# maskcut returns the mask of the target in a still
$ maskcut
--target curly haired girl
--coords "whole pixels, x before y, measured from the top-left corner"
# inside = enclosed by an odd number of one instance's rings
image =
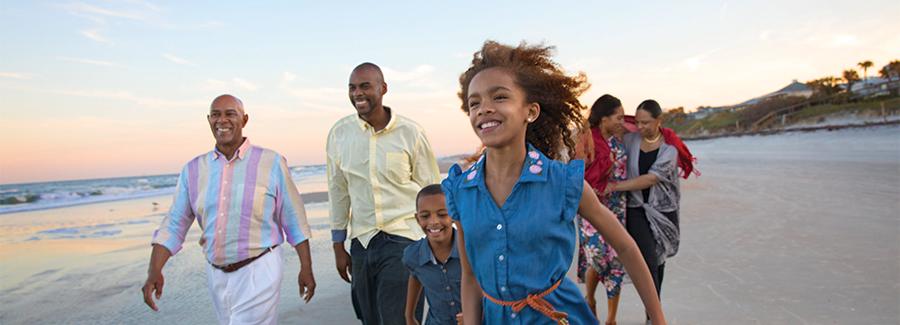
[[[588,308],[577,286],[565,276],[575,251],[575,225],[573,219],[577,212],[596,227],[616,250],[630,274],[653,324],[666,324],[648,269],[634,242],[611,212],[603,206],[583,179],[584,165],[579,159],[567,164],[553,160],[575,150],[570,128],[581,122],[581,112],[584,108],[577,99],[589,86],[583,73],[571,78],[551,59],[552,47],[521,45],[513,47],[489,41],[474,56],[471,67],[460,76],[462,108],[468,114],[471,126],[486,148],[480,159],[465,171],[455,165],[442,183],[449,212],[457,224],[462,270],[461,295],[465,324],[536,324],[549,323],[596,324],[597,320]]]

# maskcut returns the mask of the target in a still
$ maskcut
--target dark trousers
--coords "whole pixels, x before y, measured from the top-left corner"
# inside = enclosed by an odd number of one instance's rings
[[[352,240],[350,252],[352,266],[351,270],[352,280],[351,289],[354,309],[358,318],[366,325],[405,325],[405,305],[409,272],[402,262],[403,250],[414,241],[404,237],[392,235],[380,231],[369,243],[365,249],[357,238]],[[422,319],[423,299],[419,299],[416,310],[416,318],[420,323]]]
[[[647,265],[659,296],[661,293],[661,287],[664,275],[665,266],[664,262],[661,264],[656,255],[657,244],[653,236],[650,226],[643,208],[627,208],[626,215],[626,229],[635,241]],[[676,210],[675,212],[663,213],[667,218],[678,226],[678,215]]]

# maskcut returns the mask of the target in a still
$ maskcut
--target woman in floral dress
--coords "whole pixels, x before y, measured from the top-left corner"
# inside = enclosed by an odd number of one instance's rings
[[[625,192],[608,192],[607,185],[611,182],[623,181],[627,179],[626,150],[621,138],[624,131],[624,111],[620,101],[611,95],[603,95],[592,105],[589,121],[591,137],[594,147],[592,158],[585,172],[585,179],[591,186],[602,203],[617,216],[619,222],[624,225],[626,207]],[[587,284],[586,300],[592,311],[596,314],[595,292],[598,284],[602,282],[606,290],[608,305],[607,325],[615,325],[621,284],[625,271],[615,252],[612,248],[588,221],[579,219],[580,231],[579,277]]]

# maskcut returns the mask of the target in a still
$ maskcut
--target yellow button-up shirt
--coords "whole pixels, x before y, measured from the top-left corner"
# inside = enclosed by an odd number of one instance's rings
[[[384,129],[376,132],[372,126],[354,114],[341,119],[330,130],[326,144],[328,188],[333,242],[346,241],[348,224],[351,239],[357,238],[365,248],[371,239],[380,231],[416,240],[425,235],[415,220],[415,197],[422,187],[439,182],[439,169],[423,128],[410,119],[391,113],[389,122]]]

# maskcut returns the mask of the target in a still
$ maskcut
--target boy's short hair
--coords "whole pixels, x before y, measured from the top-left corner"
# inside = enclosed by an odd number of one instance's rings
[[[424,187],[419,191],[416,197],[416,207],[418,210],[418,203],[419,199],[423,196],[436,195],[443,195],[443,191],[441,185],[439,184],[432,184]]]

